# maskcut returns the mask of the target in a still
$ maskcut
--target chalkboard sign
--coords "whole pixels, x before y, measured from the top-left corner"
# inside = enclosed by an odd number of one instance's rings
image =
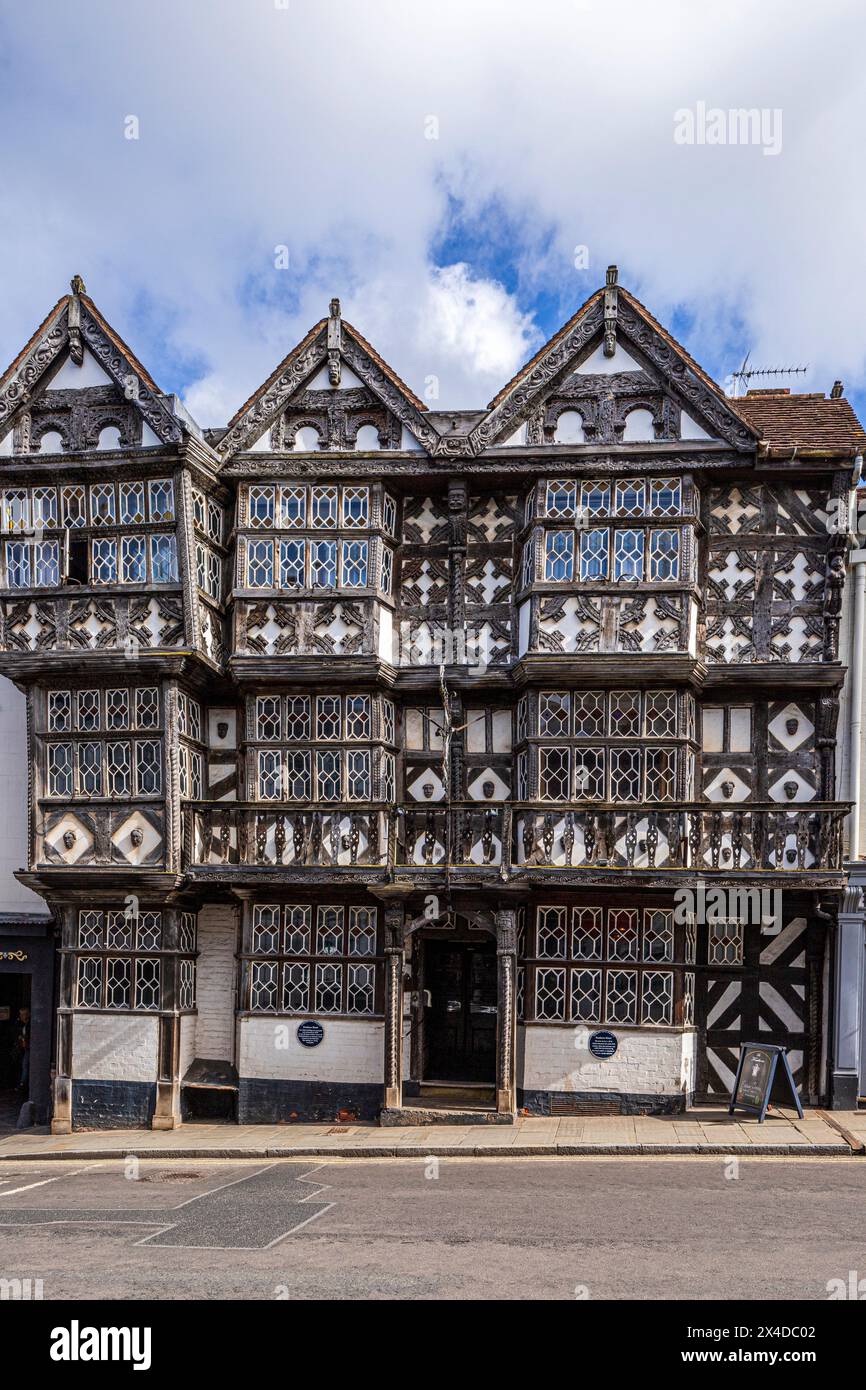
[[[315,1021],[305,1021],[298,1026],[297,1031],[297,1037],[300,1043],[306,1047],[313,1047],[318,1045],[322,1042],[324,1035],[324,1030],[321,1024]]]
[[[608,1059],[616,1053],[618,1046],[618,1041],[615,1035],[606,1030],[594,1032],[590,1037],[588,1044],[590,1051],[594,1057],[601,1059]]]
[[[735,1108],[757,1115],[759,1123],[763,1121],[770,1101],[774,1080],[778,1076],[790,1094],[799,1116],[804,1116],[785,1047],[769,1044],[742,1043],[740,1049],[740,1056],[728,1114],[733,1114]]]

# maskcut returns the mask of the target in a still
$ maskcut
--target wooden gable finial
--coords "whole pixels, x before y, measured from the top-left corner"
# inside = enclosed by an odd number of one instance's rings
[[[617,307],[618,293],[618,270],[616,265],[610,265],[607,269],[604,302],[604,330],[603,351],[605,356],[612,357],[616,350]]]
[[[328,373],[330,385],[337,388],[340,384],[341,376],[341,313],[340,300],[336,297],[331,299],[329,307],[328,333],[327,337],[328,355]]]
[[[80,325],[81,320],[80,313],[81,308],[79,296],[86,293],[85,283],[80,275],[74,274],[70,282],[70,287],[72,294],[68,310],[68,323],[70,358],[75,365],[79,366],[83,365],[83,344]]]

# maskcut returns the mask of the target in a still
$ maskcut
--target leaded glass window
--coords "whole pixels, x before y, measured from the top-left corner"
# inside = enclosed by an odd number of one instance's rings
[[[174,520],[173,484],[171,479],[162,479],[148,481],[149,516],[150,522],[168,522]]]
[[[650,579],[661,581],[673,580],[679,578],[679,533],[675,530],[657,530],[650,532]]]
[[[583,531],[580,536],[580,576],[582,580],[606,580],[608,576],[608,533],[606,529],[595,528]]]
[[[545,537],[545,579],[549,581],[572,580],[574,567],[574,533],[570,531],[547,531]]]

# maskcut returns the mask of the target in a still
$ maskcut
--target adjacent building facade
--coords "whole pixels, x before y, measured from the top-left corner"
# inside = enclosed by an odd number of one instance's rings
[[[845,669],[840,652],[849,487],[864,434],[844,399],[757,392],[732,402],[609,270],[606,283],[483,410],[429,411],[342,315],[337,301],[224,429],[203,431],[152,379],[75,280],[0,381],[3,560],[0,575],[0,670],[26,699],[27,842],[17,879],[49,912],[59,939],[52,1112],[54,1129],[137,1124],[163,1128],[211,1115],[251,1122],[350,1118],[398,1124],[443,1111],[507,1122],[515,1113],[664,1112],[728,1093],[741,1040],[786,1043],[804,1101],[834,1100],[834,987],[847,803],[837,799],[836,728]]]

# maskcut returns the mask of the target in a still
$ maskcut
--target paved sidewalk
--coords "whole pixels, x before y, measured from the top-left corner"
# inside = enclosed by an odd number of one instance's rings
[[[356,1124],[304,1124],[241,1126],[217,1124],[187,1124],[174,1131],[100,1130],[55,1137],[42,1131],[15,1131],[0,1139],[0,1159],[102,1159],[130,1154],[161,1159],[305,1157],[318,1156],[373,1157],[416,1156],[503,1156],[629,1154],[667,1155],[724,1154],[823,1156],[863,1154],[866,1147],[866,1112],[827,1112],[810,1109],[801,1121],[794,1111],[773,1109],[763,1124],[740,1114],[730,1117],[725,1108],[700,1107],[674,1117],[521,1117],[512,1125],[446,1125],[388,1128]]]

